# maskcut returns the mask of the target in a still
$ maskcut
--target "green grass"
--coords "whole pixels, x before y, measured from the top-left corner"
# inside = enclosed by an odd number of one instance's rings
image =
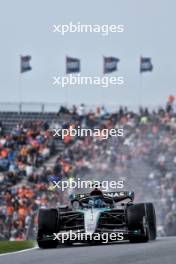
[[[29,241],[0,241],[0,254],[5,253],[13,252],[22,250],[31,248],[35,247],[36,242],[31,240]]]

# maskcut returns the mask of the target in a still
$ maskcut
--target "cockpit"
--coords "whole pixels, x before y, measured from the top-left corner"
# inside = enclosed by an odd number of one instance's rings
[[[78,210],[78,206],[80,208],[110,208],[114,207],[114,203],[112,198],[108,197],[100,196],[102,195],[98,196],[97,195],[95,196],[91,196],[82,198],[78,201],[73,201],[73,207],[75,207],[76,206]]]

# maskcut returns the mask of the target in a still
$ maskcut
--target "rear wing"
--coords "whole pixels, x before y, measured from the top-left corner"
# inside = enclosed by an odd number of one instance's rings
[[[135,196],[133,191],[121,191],[117,192],[104,192],[103,195],[105,198],[108,197],[112,198],[115,201],[113,202],[117,202],[127,199],[131,199],[129,200],[134,201],[134,198]],[[79,200],[83,198],[90,197],[90,193],[85,193],[87,194],[72,194],[70,198],[72,199],[70,200]]]

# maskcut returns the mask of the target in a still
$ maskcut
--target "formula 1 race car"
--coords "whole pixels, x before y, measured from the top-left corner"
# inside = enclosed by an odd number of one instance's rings
[[[66,235],[67,239],[63,242],[67,244],[72,244],[73,242],[68,235],[70,231],[75,234],[83,234],[81,242],[85,242],[92,243],[92,239],[87,239],[87,237],[92,237],[96,234],[109,234],[109,238],[108,242],[111,241],[110,234],[121,234],[124,240],[128,240],[131,242],[146,242],[156,239],[156,219],[154,207],[152,203],[139,203],[137,204],[133,203],[134,199],[134,192],[128,192],[124,191],[118,192],[109,192],[103,193],[99,190],[96,189],[89,194],[76,194],[71,197],[71,207],[63,206],[58,208],[46,209],[40,209],[38,217],[38,228],[37,241],[40,248],[55,248],[60,242],[59,237]],[[74,242],[80,242],[78,238]],[[98,243],[102,242],[101,238]]]

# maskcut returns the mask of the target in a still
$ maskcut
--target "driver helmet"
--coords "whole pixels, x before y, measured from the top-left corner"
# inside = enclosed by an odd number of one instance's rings
[[[95,189],[91,191],[90,195],[93,196],[103,196],[103,193],[100,189],[96,188]]]

